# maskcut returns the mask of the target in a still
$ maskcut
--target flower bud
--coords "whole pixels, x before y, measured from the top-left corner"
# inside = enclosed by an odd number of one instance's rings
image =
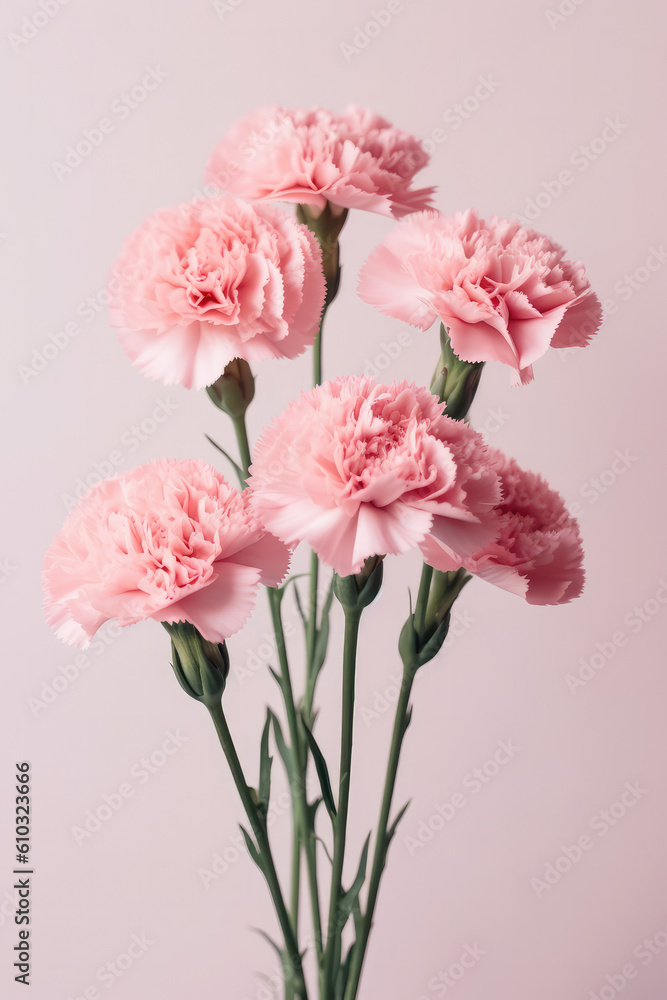
[[[226,366],[222,375],[211,385],[206,388],[206,392],[215,405],[235,419],[242,418],[255,395],[255,381],[248,362],[243,359],[235,358]]]
[[[358,574],[342,577],[336,574],[334,578],[334,594],[344,608],[361,610],[373,602],[378,595],[382,584],[383,576],[383,556],[376,555],[367,559],[362,569]]]
[[[163,623],[172,640],[172,666],[179,682],[188,695],[200,701],[210,708],[219,704],[224,690],[230,667],[229,658],[225,643],[216,643],[205,640],[192,624],[183,621],[171,624]]]

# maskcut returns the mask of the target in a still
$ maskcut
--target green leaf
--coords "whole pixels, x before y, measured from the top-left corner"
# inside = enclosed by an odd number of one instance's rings
[[[272,948],[278,955],[282,962],[284,954],[284,951],[271,937],[267,932],[260,928],[254,927],[249,928],[262,937]]]
[[[282,680],[281,676],[274,668],[269,665],[268,668],[269,671],[276,682],[282,691]]]
[[[318,630],[313,659],[312,674],[312,681],[313,685],[324,664],[326,657],[328,645],[330,629],[330,612],[334,595],[334,577],[332,577],[326,599],[321,610],[320,626]]]
[[[335,985],[335,996],[334,1000],[343,1000],[348,979],[351,959],[354,945],[352,945],[349,950],[344,960],[340,965],[337,973]]]
[[[268,715],[272,722],[277,749],[285,767],[290,783],[290,785],[297,776],[295,771],[293,755],[285,740],[281,726],[279,721],[272,711],[268,708]]]
[[[302,717],[303,726],[315,765],[322,792],[322,797],[326,808],[331,818],[335,817],[336,811],[327,765],[323,755],[312,733],[306,724]]]
[[[389,827],[388,827],[386,839],[386,847],[388,847],[396,832],[396,830],[400,822],[410,805],[412,800],[410,798],[400,810],[396,817]]]
[[[229,454],[207,434],[204,435],[211,444],[228,460],[235,470],[238,477],[243,487],[245,485],[245,479],[243,471],[241,468]]]
[[[339,906],[340,913],[343,918],[340,925],[342,928],[358,903],[358,898],[366,876],[367,863],[371,834],[369,833],[365,841],[360,858],[359,864],[355,878],[349,889],[345,892],[341,899]]]
[[[258,792],[260,803],[264,806],[265,810],[268,809],[270,797],[271,771],[272,762],[273,758],[269,755],[269,734],[271,723],[271,718],[270,711],[267,709],[267,715],[261,738],[260,751],[260,763]]]
[[[322,846],[329,862],[333,867],[333,859],[325,842],[322,838],[316,835],[315,840],[319,842]]]
[[[304,629],[307,629],[308,623],[301,601],[301,600],[299,591],[295,583],[294,588],[294,592],[295,600],[297,607]]]
[[[249,832],[248,832],[242,824],[239,825],[245,841],[247,849],[252,859],[258,868],[264,873],[264,868],[262,859],[258,848]]]

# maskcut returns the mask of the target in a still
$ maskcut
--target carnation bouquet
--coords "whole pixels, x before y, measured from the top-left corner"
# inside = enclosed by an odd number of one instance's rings
[[[46,615],[61,639],[84,648],[106,621],[126,626],[151,618],[168,632],[172,670],[183,690],[209,713],[246,814],[242,837],[274,903],[277,926],[262,931],[280,956],[285,998],[344,1000],[373,995],[361,979],[391,842],[407,806],[393,799],[401,752],[411,720],[414,676],[442,651],[455,601],[474,576],[536,605],[559,605],[581,595],[584,578],[580,530],[561,497],[542,479],[486,443],[467,418],[487,363],[506,365],[517,387],[532,381],[534,364],[551,348],[585,347],[600,325],[601,309],[583,270],[553,240],[505,218],[482,218],[473,210],[446,216],[432,206],[435,190],[414,187],[414,177],[429,159],[418,141],[369,110],[351,106],[343,113],[265,108],[236,123],[213,150],[204,178],[219,193],[152,213],[127,239],[112,272],[110,320],[130,361],[150,379],[203,391],[232,423],[239,449],[234,456],[218,448],[234,487],[215,466],[202,461],[161,459],[99,483],[79,500],[45,556],[43,579]],[[367,606],[382,599],[383,573],[410,549],[421,553],[422,575],[406,587],[405,620],[395,625],[396,651],[402,670],[377,826],[356,859],[346,853],[354,741],[357,646]],[[383,313],[418,328],[424,384],[396,381],[386,384],[352,373],[327,382],[323,369],[324,316],[340,289],[339,234],[355,209],[379,213],[397,220],[384,242],[370,253],[358,279],[358,295]],[[224,691],[231,679],[228,643],[249,621],[265,587],[275,634],[276,662],[269,667],[281,694],[282,712],[267,708],[259,743],[259,774],[251,778],[233,739],[244,720],[227,716]],[[256,404],[254,368],[307,352],[313,353],[313,382],[251,443],[246,428],[246,410]],[[291,870],[274,853],[268,825],[276,753],[289,781],[293,835]],[[338,773],[327,762],[318,741],[318,680],[325,669],[340,679],[340,721]],[[297,690],[281,605],[288,590],[298,602],[305,643],[305,683]],[[298,546],[310,548],[309,571],[289,576],[292,554]],[[330,631],[344,629],[342,665],[327,657]],[[295,215],[273,203],[296,204]]]

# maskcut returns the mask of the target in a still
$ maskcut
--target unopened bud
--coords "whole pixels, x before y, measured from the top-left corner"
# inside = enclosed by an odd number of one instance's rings
[[[196,628],[191,623],[183,621],[171,624],[163,623],[172,640],[172,665],[179,683],[188,695],[200,701],[210,708],[219,704],[224,690],[230,667],[229,657],[225,644],[212,642],[203,638]]]
[[[225,368],[223,374],[211,385],[206,390],[208,395],[215,405],[235,419],[242,418],[255,395],[255,381],[248,362],[243,359],[235,358]]]
[[[378,596],[383,580],[383,556],[373,556],[366,560],[363,568],[358,574],[342,577],[335,575],[334,580],[334,591],[335,595],[343,607],[361,609],[369,605]]]

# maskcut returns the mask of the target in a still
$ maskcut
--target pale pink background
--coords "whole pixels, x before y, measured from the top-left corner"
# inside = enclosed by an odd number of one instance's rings
[[[505,370],[487,370],[472,418],[493,441],[548,477],[580,509],[589,576],[584,598],[567,608],[537,609],[477,581],[460,599],[460,636],[419,677],[396,801],[414,798],[393,847],[361,996],[417,1000],[445,995],[444,974],[468,944],[486,953],[450,991],[460,1000],[584,1000],[604,989],[640,943],[667,928],[664,626],[664,548],[664,273],[658,270],[629,297],[620,287],[664,239],[664,11],[657,3],[588,0],[552,28],[547,3],[404,1],[388,25],[347,62],[342,48],[384,3],[239,0],[220,17],[211,3],[70,2],[15,53],[9,37],[38,6],[14,0],[3,8],[5,177],[2,213],[5,445],[3,572],[3,656],[0,875],[0,993],[20,997],[11,966],[15,933],[5,895],[11,884],[13,761],[28,757],[34,768],[34,999],[81,998],[99,970],[143,932],[153,942],[143,956],[99,995],[125,1000],[153,997],[246,1000],[271,996],[257,973],[274,974],[274,956],[250,926],[275,927],[260,877],[244,856],[205,890],[200,871],[231,846],[241,811],[203,709],[183,697],[170,672],[166,637],[157,626],[136,627],[117,639],[36,716],[30,704],[73,658],[42,622],[39,575],[42,555],[65,515],[63,497],[114,451],[121,469],[164,455],[216,459],[203,430],[232,446],[230,428],[203,396],[150,383],[129,367],[101,310],[86,321],[82,302],[99,293],[123,237],[152,209],[194,196],[212,146],[234,118],[265,102],[340,107],[349,100],[367,104],[424,138],[444,129],[423,181],[440,184],[439,208],[516,214],[568,165],[575,179],[534,221],[586,263],[593,285],[616,309],[586,352],[541,360],[533,386],[511,390]],[[399,666],[394,644],[419,574],[416,559],[388,560],[385,597],[364,622],[350,843],[355,855],[376,815],[392,715],[382,700]],[[360,302],[353,289],[358,268],[392,223],[377,216],[353,214],[343,235],[344,287],[326,323],[325,373],[362,372],[405,328]],[[250,776],[254,776],[264,702],[277,694],[264,668],[230,680],[226,704]],[[636,780],[646,792],[580,862],[539,898],[530,883]],[[168,729],[190,738],[145,784],[133,777],[134,796],[80,847],[71,831],[160,746]],[[409,843],[504,739],[521,751],[420,850]],[[253,434],[307,382],[309,361],[261,367]],[[417,334],[386,369],[386,376],[428,380],[437,352],[433,333]],[[337,741],[339,683],[337,641],[320,688],[320,740],[331,756]],[[667,995],[667,948],[622,988],[626,1000],[657,1000]],[[77,169],[58,181],[51,165],[106,115],[115,128]],[[77,318],[81,333],[25,385],[19,371],[49,337]],[[574,695],[564,680],[621,628],[629,641]],[[110,107],[156,65],[168,76],[124,121]],[[262,605],[250,627],[230,644],[237,669],[264,644],[269,622]],[[600,136],[607,116],[626,126],[584,172],[575,150]],[[490,76],[492,93],[455,129],[453,109]],[[161,399],[177,410],[138,444],[132,428],[148,418]],[[289,825],[283,813],[271,828],[277,851],[286,857]],[[636,633],[626,616],[648,601],[649,619]],[[612,470],[617,451],[631,456]]]

